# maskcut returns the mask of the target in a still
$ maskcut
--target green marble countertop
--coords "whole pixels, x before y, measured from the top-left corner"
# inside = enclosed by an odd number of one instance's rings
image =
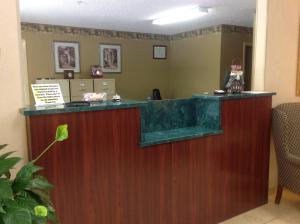
[[[272,96],[277,94],[274,92],[268,92],[250,91],[245,91],[240,94],[216,94],[212,93],[204,94],[194,94],[193,97],[204,99],[211,99],[226,100],[237,99],[248,98],[257,97]]]
[[[192,127],[187,127],[168,130],[152,132],[149,132],[144,134],[144,138],[140,144],[141,147],[145,147],[154,145],[167,143],[184,140],[187,140],[206,136],[211,135],[223,134],[223,130],[219,129],[209,129],[198,126],[190,126]]]
[[[67,106],[63,105],[45,106],[42,107],[30,106],[20,109],[20,111],[23,115],[27,116],[46,115],[50,114],[67,113],[90,111],[104,110],[119,109],[121,109],[139,107],[147,103],[146,101],[123,100],[121,102],[105,101],[107,102],[94,102],[89,106]]]

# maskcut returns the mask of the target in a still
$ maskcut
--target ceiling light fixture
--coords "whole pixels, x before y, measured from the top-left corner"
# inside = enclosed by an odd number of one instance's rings
[[[78,0],[76,1],[78,5],[80,5],[84,3],[84,0]]]
[[[203,8],[199,6],[195,6],[197,7],[187,8],[189,9],[185,8],[181,10],[180,9],[175,10],[172,12],[169,11],[166,15],[160,17],[153,20],[152,23],[152,24],[157,25],[166,25],[174,23],[182,22],[191,20],[196,19],[209,13],[208,8]]]

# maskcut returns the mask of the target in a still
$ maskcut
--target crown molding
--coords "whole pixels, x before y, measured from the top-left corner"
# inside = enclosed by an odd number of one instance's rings
[[[24,32],[36,32],[47,33],[60,34],[75,35],[92,36],[96,36],[106,38],[124,39],[147,40],[152,40],[169,41],[170,37],[169,35],[152,34],[148,33],[130,32],[120,31],[108,30],[88,28],[74,27],[43,24],[27,23],[23,23],[22,21],[21,26],[21,30]]]
[[[253,28],[249,27],[245,27],[232,25],[220,24],[222,25],[210,26],[212,27],[203,28],[191,31],[184,32],[170,36],[170,40],[173,41],[185,39],[189,39],[198,37],[205,36],[217,33],[239,33],[252,34],[253,32]]]
[[[21,22],[21,28],[23,32],[38,32],[45,33],[62,34],[73,35],[96,36],[107,38],[123,39],[144,40],[172,41],[194,38],[204,36],[210,35],[216,33],[238,33],[253,34],[253,28],[249,27],[244,27],[240,26],[230,25],[223,24],[195,30],[191,31],[184,32],[172,35],[166,35],[146,33],[117,31],[88,28],[73,27],[67,26],[50,25],[44,24],[27,23]]]

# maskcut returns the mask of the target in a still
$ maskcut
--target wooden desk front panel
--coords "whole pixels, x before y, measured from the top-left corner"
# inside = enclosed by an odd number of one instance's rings
[[[68,124],[70,137],[67,141],[56,144],[53,149],[39,164],[45,167],[44,173],[55,186],[52,195],[61,224],[195,224],[216,223],[263,204],[267,202],[268,192],[269,145],[271,110],[271,96],[247,99],[222,101],[222,123],[224,134],[165,144],[144,148],[138,146],[140,138],[140,116],[139,109],[127,109],[34,116],[28,118],[28,124],[31,150],[30,154],[33,158],[52,141],[56,126],[64,123]]]

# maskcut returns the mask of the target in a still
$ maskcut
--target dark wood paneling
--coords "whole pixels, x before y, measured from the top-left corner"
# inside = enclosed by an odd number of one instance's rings
[[[142,149],[138,145],[140,137],[140,114],[138,109],[127,109],[34,116],[28,118],[28,127],[30,131],[30,141],[31,149],[30,154],[34,157],[51,142],[57,125],[65,123],[69,125],[69,139],[56,145],[38,164],[46,168],[43,172],[55,186],[52,195],[61,223],[66,224],[181,224],[216,223],[263,204],[267,202],[268,188],[269,146],[271,107],[271,97],[223,101],[222,106],[222,126],[225,134],[154,146]]]

